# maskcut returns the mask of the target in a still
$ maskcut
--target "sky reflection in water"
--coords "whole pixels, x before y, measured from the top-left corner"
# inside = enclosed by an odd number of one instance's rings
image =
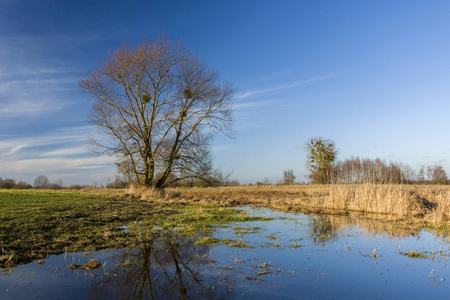
[[[195,238],[178,238],[170,236],[142,245],[139,249],[106,250],[91,253],[86,257],[80,253],[52,256],[39,265],[34,263],[17,267],[0,275],[0,299],[78,299],[183,298],[251,298],[340,299],[370,298],[447,299],[450,292],[450,279],[448,267],[449,245],[447,237],[439,237],[435,233],[424,231],[417,232],[401,230],[386,223],[372,220],[362,215],[346,216],[287,214],[258,209],[248,210],[251,214],[275,216],[273,221],[236,223],[224,228],[218,228],[212,237],[239,240],[255,248],[237,248],[226,245],[198,246]],[[94,271],[70,270],[67,266],[72,263],[83,264],[92,258],[96,259],[105,267]],[[401,254],[416,251],[429,258],[411,258]]]

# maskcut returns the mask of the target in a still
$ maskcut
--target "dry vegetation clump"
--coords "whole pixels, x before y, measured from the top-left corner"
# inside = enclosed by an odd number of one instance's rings
[[[417,192],[413,191],[406,187],[395,185],[374,185],[369,184],[365,185],[360,185],[352,186],[338,185],[330,187],[330,194],[323,200],[323,204],[326,208],[375,213],[390,214],[400,217],[415,217],[425,215],[428,209],[432,208],[434,204],[425,198],[420,196]]]
[[[448,190],[446,191],[442,191],[436,194],[435,198],[437,199],[436,201],[437,205],[432,209],[430,213],[426,216],[428,221],[435,225],[440,224],[448,224],[450,219],[450,191]]]
[[[95,270],[103,267],[97,260],[93,259],[92,258],[89,262],[85,263],[82,265],[75,264],[71,264],[67,267],[72,270],[78,269],[85,270]]]
[[[164,190],[158,189],[152,187],[148,187],[132,185],[130,187],[123,192],[123,191],[112,190],[111,192],[114,194],[119,195],[121,194],[124,197],[129,200],[134,200],[138,199],[140,200],[153,202],[164,201],[166,202],[171,199],[179,196],[179,193],[177,191],[168,189]]]
[[[126,190],[125,195],[125,197],[127,197],[131,199],[135,198],[143,200],[151,201],[152,200],[161,198],[163,195],[163,191],[152,188],[143,187],[141,186],[132,185]]]

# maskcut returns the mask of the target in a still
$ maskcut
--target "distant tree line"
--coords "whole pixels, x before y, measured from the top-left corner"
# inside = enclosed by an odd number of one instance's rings
[[[364,183],[387,184],[404,184],[415,183],[450,184],[446,173],[441,164],[430,165],[427,167],[421,166],[419,172],[416,172],[411,166],[396,162],[387,162],[379,158],[374,159],[354,157],[345,160],[335,161],[337,153],[334,142],[320,137],[316,137],[309,140],[305,145],[305,149],[307,152],[306,163],[310,172],[309,177],[313,184],[357,184]]]
[[[366,183],[387,184],[433,183],[434,184],[447,184],[448,180],[446,172],[440,164],[429,165],[426,169],[423,165],[418,174],[411,166],[396,162],[387,162],[379,158],[373,159],[361,159],[357,156],[343,161],[332,162],[324,173],[323,183],[328,184],[355,183],[354,184]]]
[[[66,188],[80,190],[78,189],[97,187],[103,188],[103,184],[99,186],[95,181],[94,186],[90,185],[83,185],[75,184],[65,187],[64,186],[61,178],[52,184],[46,175],[40,175],[35,178],[33,185],[23,181],[16,182],[16,179],[7,178],[3,179],[0,176],[0,189],[56,189],[54,190]],[[216,170],[209,176],[203,179],[195,178],[186,178],[182,180],[174,180],[176,175],[169,175],[174,182],[168,185],[171,187],[203,187],[226,186],[239,186],[240,184],[237,179],[230,179],[230,174],[225,174],[218,170]],[[111,189],[123,189],[129,187],[133,180],[122,175],[116,175],[112,182],[109,178],[105,187]]]
[[[2,177],[0,177],[0,189],[28,189],[35,188],[40,189],[38,188],[53,189],[59,189],[63,188],[63,184],[62,179],[60,179],[53,183],[50,183],[49,179],[44,175],[40,175],[36,177],[36,178],[33,185],[30,184],[24,181],[18,181],[17,183],[15,179],[8,178],[2,179]]]

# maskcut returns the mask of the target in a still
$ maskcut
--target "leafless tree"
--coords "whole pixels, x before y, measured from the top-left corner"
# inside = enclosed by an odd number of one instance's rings
[[[288,170],[284,170],[283,175],[283,184],[286,185],[293,185],[295,180],[294,170],[290,169]]]
[[[434,183],[441,184],[445,184],[447,181],[447,175],[441,164],[437,163],[436,164],[430,167],[429,167],[432,171],[431,181]]]
[[[212,172],[209,142],[214,132],[230,133],[232,117],[231,102],[233,91],[231,85],[221,81],[218,72],[208,67],[188,51],[184,50],[179,42],[171,42],[161,36],[158,40],[151,42],[144,42],[135,49],[126,45],[117,50],[102,64],[79,83],[82,90],[92,95],[97,100],[93,106],[90,121],[100,129],[103,136],[91,139],[97,153],[106,153],[117,157],[116,163],[122,174],[132,176],[133,180],[140,185],[163,188],[172,181],[182,180],[186,178],[204,178]],[[156,178],[157,173],[162,174]]]
[[[37,188],[44,188],[49,185],[49,179],[44,175],[38,175],[34,181],[34,182],[33,186]]]
[[[414,169],[409,165],[405,165],[403,168],[404,179],[405,179],[407,184],[416,180],[416,173]]]

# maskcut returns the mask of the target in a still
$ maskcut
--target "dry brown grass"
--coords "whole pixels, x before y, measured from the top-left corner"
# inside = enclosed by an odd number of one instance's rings
[[[307,185],[285,186],[249,186],[206,188],[171,188],[166,190],[166,197],[159,196],[160,199],[175,201],[207,203],[212,203],[224,206],[237,206],[250,205],[261,206],[284,211],[307,211],[321,212],[325,211],[335,213],[360,212],[383,214],[393,219],[404,220],[413,220],[428,223],[434,225],[450,225],[450,186],[430,185],[378,185],[366,184],[364,185]]]

